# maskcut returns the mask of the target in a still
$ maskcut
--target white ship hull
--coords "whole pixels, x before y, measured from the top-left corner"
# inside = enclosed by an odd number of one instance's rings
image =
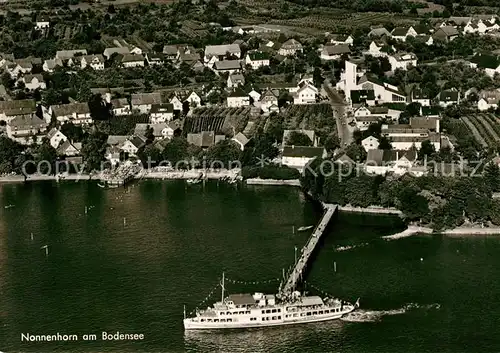
[[[356,307],[349,305],[341,311],[329,314],[320,314],[308,316],[298,317],[297,318],[293,317],[277,320],[263,321],[249,321],[249,318],[244,317],[236,319],[238,321],[226,322],[200,322],[200,320],[196,318],[187,318],[183,321],[185,330],[206,330],[229,329],[238,329],[253,328],[266,327],[290,325],[302,324],[326,321],[338,319],[348,314],[356,309]]]

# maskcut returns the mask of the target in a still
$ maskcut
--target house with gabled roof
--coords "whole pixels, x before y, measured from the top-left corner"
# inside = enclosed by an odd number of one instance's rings
[[[226,60],[222,61],[216,61],[213,66],[213,70],[218,74],[223,73],[227,73],[231,74],[236,73],[241,71],[241,61],[239,60]]]
[[[282,44],[279,50],[278,49],[278,54],[284,56],[294,56],[298,53],[296,52],[301,52],[303,51],[303,47],[301,43],[296,40],[292,38]]]
[[[40,15],[42,16],[37,16],[35,23],[35,30],[37,30],[41,31],[49,28],[50,26],[50,20],[48,16],[46,15]]]
[[[130,51],[130,50],[127,46],[124,46],[120,47],[114,47],[106,48],[103,53],[103,55],[106,59],[107,60],[111,59],[112,55],[115,54],[119,54],[123,55],[132,53]]]
[[[477,103],[477,106],[478,110],[483,111],[490,109],[497,109],[500,103],[500,91],[497,89],[493,90],[485,90],[481,91],[479,95],[479,99]]]
[[[46,84],[42,75],[40,74],[27,74],[22,77],[21,80],[24,84],[26,88],[32,91],[38,89],[44,89],[46,88]]]
[[[457,29],[453,27],[449,26],[444,26],[446,27],[441,27],[434,32],[433,36],[434,40],[449,42],[453,40],[458,37],[459,33]]]
[[[118,61],[122,67],[126,68],[143,67],[145,66],[144,62],[145,60],[144,56],[141,54],[134,54],[130,53],[132,54],[119,54],[118,59]]]
[[[247,93],[245,93],[242,89],[238,88],[236,88],[228,95],[227,100],[227,106],[231,108],[241,107],[250,105],[250,98]]]
[[[262,110],[264,113],[268,113],[274,110],[275,111],[278,106],[278,97],[279,93],[275,90],[267,89],[268,90],[264,91],[260,97],[260,106]],[[278,110],[279,112],[279,107]]]
[[[228,77],[227,83],[227,87],[230,88],[238,87],[239,86],[243,86],[245,83],[245,79],[243,75],[241,74],[230,74]]]
[[[336,60],[341,59],[342,55],[346,55],[350,54],[350,50],[349,45],[345,44],[342,44],[338,45],[325,45],[322,49],[321,47],[320,57],[321,59],[326,61],[331,60]]]
[[[345,34],[330,34],[328,37],[330,43],[334,45],[341,45],[345,44],[348,45],[352,45],[354,41],[354,39],[351,35]]]
[[[231,140],[237,143],[240,148],[241,151],[243,151],[250,140],[250,139],[246,137],[243,133],[240,132],[234,136]]]
[[[77,56],[86,55],[87,55],[87,50],[85,49],[77,49],[75,50],[61,50],[56,52],[56,54],[55,59],[59,59],[63,61],[64,62]]]
[[[95,70],[104,70],[104,58],[101,54],[98,54],[94,55],[82,55],[80,59],[80,65],[81,69],[86,69],[84,68],[89,67]]]
[[[139,149],[145,145],[146,139],[143,137],[135,135],[131,137],[126,139],[120,147],[120,150],[128,155],[128,157],[133,157],[137,156],[137,153]]]
[[[408,27],[395,27],[391,33],[391,37],[397,40],[404,41],[406,41],[407,37],[412,36],[410,37],[415,37],[417,36],[417,32],[415,30],[412,26]]]
[[[248,52],[245,58],[245,64],[250,66],[255,70],[261,67],[269,66],[270,64],[270,54],[267,52],[257,50],[253,50]]]
[[[367,137],[361,141],[361,144],[365,151],[368,152],[369,150],[378,149],[379,145],[380,144],[378,139],[373,136],[369,136]]]
[[[24,74],[28,74],[32,72],[33,66],[32,62],[28,60],[14,60],[16,61],[12,64],[8,64],[6,67],[7,72],[9,73],[11,77],[15,79],[19,76]]]
[[[147,62],[149,66],[163,65],[165,60],[165,55],[164,57],[163,53],[155,53],[149,52],[151,53],[147,53],[145,57]]]
[[[28,114],[34,114],[36,111],[36,104],[35,100],[31,99],[26,99],[23,100],[0,101],[0,120],[6,121],[7,123],[19,116],[24,116]]]
[[[458,90],[454,89],[448,89],[440,92],[436,98],[438,101],[440,106],[443,107],[447,107],[451,105],[459,104],[460,102],[460,93]]]
[[[52,113],[56,120],[62,123],[67,122],[71,122],[76,125],[88,124],[92,123],[92,119],[89,108],[88,103],[71,103],[67,104],[55,105],[51,106]]]
[[[112,107],[113,115],[116,116],[121,116],[130,115],[131,111],[130,106],[126,98],[117,98],[119,99],[114,99],[110,100],[110,103]]]
[[[60,144],[69,139],[61,132],[61,131],[56,128],[53,128],[48,132],[47,137],[51,146],[56,149],[60,146]]]
[[[500,73],[500,58],[496,55],[477,53],[470,61],[470,67],[473,68],[483,70],[489,77],[494,78],[495,74]]]
[[[285,146],[282,153],[281,164],[289,167],[297,169],[302,172],[306,166],[316,158],[326,158],[327,154],[326,150],[322,147],[302,146]]]
[[[153,124],[164,123],[169,121],[173,119],[174,113],[174,108],[173,104],[169,103],[162,103],[160,104],[152,104],[152,106],[150,112],[150,119]]]
[[[188,143],[189,143],[202,148],[202,149],[206,149],[216,144],[221,141],[225,140],[225,135],[218,135],[213,131],[202,131],[199,133],[187,133],[187,139]]]
[[[58,67],[63,67],[63,63],[61,59],[56,59],[51,59],[45,60],[42,66],[43,71],[46,72],[52,73]]]
[[[388,56],[389,62],[391,65],[391,71],[394,71],[398,69],[406,70],[411,67],[416,67],[417,65],[417,57],[415,54],[411,53],[395,53],[397,54],[390,55]]]
[[[57,154],[60,155],[71,157],[78,156],[80,153],[82,147],[82,143],[73,143],[69,140],[65,140],[56,150],[57,150]]]
[[[380,38],[381,37],[391,37],[391,33],[385,28],[384,27],[380,27],[378,28],[374,28],[368,33],[368,37],[376,37]]]
[[[380,41],[372,41],[370,44],[369,48],[367,51],[363,52],[363,55],[370,55],[374,57],[385,57],[389,55],[391,53],[395,53],[396,51],[394,47]]]
[[[162,98],[160,92],[156,92],[152,93],[136,93],[131,95],[131,102],[132,110],[135,110],[142,114],[145,114],[150,112],[153,104],[158,104],[162,103]]]
[[[294,104],[312,104],[316,103],[317,96],[319,92],[317,88],[309,82],[303,82],[299,84],[299,88],[298,89],[293,95],[294,100]]]
[[[367,151],[367,159],[365,163],[365,171],[367,174],[378,175],[384,175],[389,173],[393,173],[396,175],[402,175],[411,172],[412,168],[416,163],[418,154],[416,149],[400,150],[395,149],[389,150],[371,149]]]
[[[418,103],[422,106],[430,106],[430,95],[426,92],[418,88],[414,88],[412,91],[411,96],[411,102],[414,103]]]
[[[226,44],[222,45],[209,45],[205,47],[204,60],[207,63],[212,61],[213,62],[220,60],[223,60],[229,56],[235,57],[240,60],[241,56],[241,50],[239,45],[235,44]]]
[[[33,143],[42,143],[42,138],[46,136],[46,132],[48,125],[44,120],[39,118],[36,114],[32,113],[26,113],[28,114],[18,115],[7,123],[6,128],[6,132],[8,137],[13,140],[25,145]]]

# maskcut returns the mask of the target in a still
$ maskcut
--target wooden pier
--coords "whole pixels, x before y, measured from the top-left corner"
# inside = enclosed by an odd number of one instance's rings
[[[326,228],[332,217],[336,212],[339,206],[335,204],[328,204],[322,203],[325,212],[319,223],[315,228],[304,247],[302,248],[301,255],[296,261],[292,268],[289,272],[285,282],[280,289],[280,295],[283,297],[287,297],[291,295],[301,278],[309,260]]]

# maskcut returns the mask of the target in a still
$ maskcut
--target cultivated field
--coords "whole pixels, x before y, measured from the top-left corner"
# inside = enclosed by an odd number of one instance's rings
[[[490,113],[480,113],[478,114],[462,117],[462,120],[467,126],[476,139],[483,147],[494,146],[500,144],[500,118]]]

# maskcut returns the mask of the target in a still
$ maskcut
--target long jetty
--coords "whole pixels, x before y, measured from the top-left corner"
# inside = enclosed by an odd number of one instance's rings
[[[323,207],[325,211],[319,223],[315,228],[307,242],[301,251],[301,256],[296,261],[290,272],[280,291],[280,295],[284,297],[290,296],[292,292],[297,285],[303,274],[311,255],[314,251],[319,241],[332,217],[338,209],[338,205],[334,204],[328,204],[322,203]]]

